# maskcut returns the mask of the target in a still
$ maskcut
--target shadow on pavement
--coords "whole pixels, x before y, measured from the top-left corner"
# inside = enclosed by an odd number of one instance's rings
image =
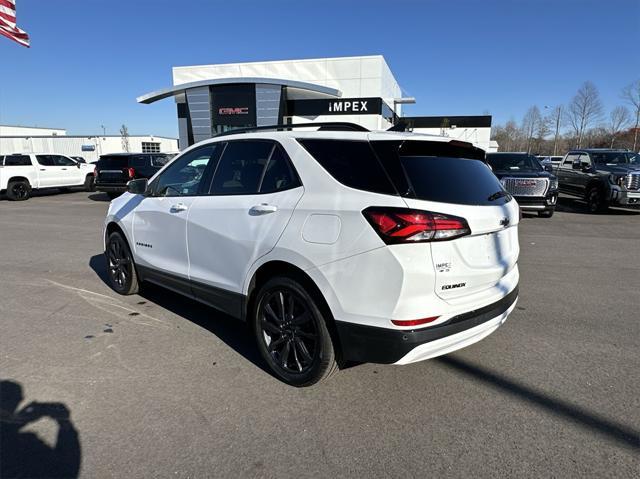
[[[557,212],[575,213],[591,215],[585,201],[576,198],[564,197],[559,197],[556,207]],[[605,213],[597,213],[593,215],[630,216],[640,215],[640,211],[629,209],[624,209],[615,207],[617,208],[609,208]]]
[[[93,201],[106,202],[110,202],[111,198],[107,195],[107,193],[100,192],[96,192],[89,195],[88,198]]]
[[[550,396],[479,366],[473,365],[452,355],[437,358],[437,362],[466,375],[483,382],[515,398],[529,403],[548,412],[613,440],[619,444],[640,451],[640,432],[628,426],[608,420],[579,406],[573,405],[563,400]]]
[[[254,340],[253,334],[247,324],[196,301],[151,283],[145,283],[138,294],[142,298],[187,320],[211,332],[231,348],[265,372],[272,376],[273,375],[261,358]],[[91,257],[89,265],[105,284],[109,286],[106,270],[106,259],[103,253]]]
[[[45,403],[31,402],[19,410],[19,406],[24,398],[21,384],[10,380],[1,380],[0,385],[0,478],[31,478],[35,477],[66,478],[74,478],[78,476],[81,462],[81,450],[78,434],[70,419],[70,412],[63,403]],[[21,430],[42,418],[50,418],[58,424],[58,431],[55,444],[51,447],[41,440],[36,433]]]

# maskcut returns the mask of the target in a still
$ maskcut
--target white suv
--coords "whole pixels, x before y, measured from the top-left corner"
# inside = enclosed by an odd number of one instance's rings
[[[222,135],[190,147],[150,179],[130,182],[128,192],[111,203],[105,222],[105,248],[111,285],[119,294],[135,294],[142,280],[155,283],[210,305],[234,317],[250,322],[262,356],[276,375],[290,385],[307,386],[326,378],[344,361],[406,364],[442,355],[477,342],[498,328],[515,306],[518,293],[518,236],[519,208],[483,161],[484,152],[466,143],[442,137],[392,132],[342,131],[335,125],[314,131],[248,131]]]

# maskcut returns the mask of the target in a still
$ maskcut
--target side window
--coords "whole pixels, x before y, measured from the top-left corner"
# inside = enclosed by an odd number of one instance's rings
[[[4,166],[31,166],[31,158],[27,155],[7,155],[4,160]],[[2,158],[0,155],[0,164],[2,164]]]
[[[168,163],[170,159],[170,157],[166,155],[152,155],[151,164],[155,167],[162,167]]]
[[[215,172],[211,189],[211,194],[222,195],[257,194],[263,172],[274,146],[274,142],[254,140],[256,141],[241,141],[229,142],[226,147]]]
[[[214,157],[219,144],[214,144],[201,147],[191,151],[179,158],[168,167],[155,181],[151,188],[154,196],[193,196],[199,194],[199,188],[207,167]]]
[[[300,186],[300,183],[295,173],[288,157],[281,146],[276,145],[267,164],[259,191],[261,193],[269,193],[286,190]]]
[[[36,155],[36,159],[39,164],[43,166],[56,166],[52,155]]]
[[[57,166],[75,166],[76,164],[77,163],[72,160],[64,156],[58,155],[50,155],[53,157],[54,165]]]
[[[590,167],[592,163],[590,158],[588,154],[587,154],[584,153],[580,155],[580,161],[581,167]]]
[[[572,169],[574,161],[578,159],[579,158],[579,154],[575,153],[571,154],[568,154],[564,160],[561,166],[562,168],[567,169]]]
[[[327,140],[316,139],[310,140],[298,140],[303,146],[331,176],[344,185],[353,188],[377,193],[397,195],[397,193],[367,141]]]

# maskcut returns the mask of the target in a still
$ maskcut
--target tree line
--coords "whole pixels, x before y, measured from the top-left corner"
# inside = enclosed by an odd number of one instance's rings
[[[585,82],[567,105],[547,106],[542,110],[536,105],[531,106],[524,115],[520,124],[512,119],[493,128],[491,139],[498,142],[500,151],[525,151],[529,153],[543,155],[563,155],[571,148],[627,148],[637,152],[640,147],[640,79],[626,86],[620,93],[621,105],[615,107],[606,115],[596,86],[590,81]]]

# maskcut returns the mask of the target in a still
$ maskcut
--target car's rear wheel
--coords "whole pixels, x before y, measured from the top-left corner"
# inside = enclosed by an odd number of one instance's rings
[[[287,277],[274,277],[261,287],[256,297],[255,306],[251,319],[260,353],[276,376],[288,384],[300,387],[312,385],[328,377],[337,370],[337,365],[334,348],[324,315],[315,300],[299,282]]]
[[[111,287],[117,292],[123,295],[129,295],[137,293],[139,289],[138,279],[132,254],[125,238],[118,232],[114,232],[109,235],[106,246],[107,273]]]
[[[85,179],[84,188],[86,192],[94,192],[96,188],[95,185],[95,177],[92,175],[87,175]]]
[[[28,181],[24,180],[16,180],[8,183],[7,188],[6,195],[9,200],[14,201],[23,201],[29,199],[31,192],[31,187]]]

